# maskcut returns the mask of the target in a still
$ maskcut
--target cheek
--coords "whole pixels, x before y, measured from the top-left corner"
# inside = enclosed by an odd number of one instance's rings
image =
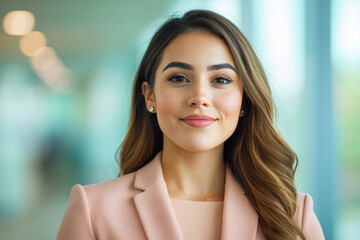
[[[160,116],[169,114],[175,111],[179,108],[179,106],[181,103],[181,96],[174,91],[170,91],[169,89],[159,88],[158,91],[155,91],[155,99],[156,103],[157,113]]]
[[[242,93],[240,92],[235,91],[222,95],[224,96],[219,97],[220,101],[217,101],[220,111],[224,114],[226,118],[238,118],[240,114],[240,112],[242,101]]]

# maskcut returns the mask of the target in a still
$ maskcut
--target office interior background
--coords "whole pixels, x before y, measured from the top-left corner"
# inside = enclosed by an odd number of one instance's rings
[[[264,66],[271,85],[277,110],[277,123],[284,137],[298,154],[299,164],[296,179],[298,190],[312,194],[315,209],[327,239],[352,240],[360,235],[360,16],[360,0],[195,0],[177,1],[155,0],[150,1],[128,0],[97,1],[93,0],[30,0],[0,0],[0,17],[1,21],[0,38],[0,238],[8,240],[23,239],[54,239],[67,205],[71,187],[77,183],[85,185],[108,180],[116,177],[119,169],[116,159],[116,152],[126,132],[129,115],[132,84],[137,67],[153,33],[168,18],[174,15],[180,16],[189,9],[208,9],[221,14],[233,21],[249,39]]]

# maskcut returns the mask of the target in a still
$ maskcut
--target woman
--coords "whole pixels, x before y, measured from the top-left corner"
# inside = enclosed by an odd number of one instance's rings
[[[103,183],[86,186],[75,185],[72,190],[68,207],[61,224],[57,239],[240,239],[324,239],[320,225],[312,209],[312,200],[309,195],[297,193],[294,183],[294,175],[297,164],[297,157],[280,135],[274,124],[274,107],[269,85],[261,65],[245,36],[229,21],[215,12],[195,10],[187,12],[182,18],[172,18],[162,25],[153,37],[141,62],[135,78],[129,130],[121,146],[121,177]]]

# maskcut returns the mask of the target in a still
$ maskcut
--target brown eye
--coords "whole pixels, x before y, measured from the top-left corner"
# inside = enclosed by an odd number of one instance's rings
[[[175,76],[170,76],[172,77],[168,78],[168,81],[176,83],[181,83],[189,81],[186,79],[187,78],[181,75],[173,75]]]
[[[224,76],[220,76],[222,77],[218,77],[211,82],[214,83],[222,85],[228,84],[234,81],[229,78]]]

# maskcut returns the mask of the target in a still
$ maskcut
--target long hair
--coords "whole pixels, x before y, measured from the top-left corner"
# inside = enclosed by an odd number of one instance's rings
[[[213,34],[224,40],[228,46],[234,59],[239,76],[243,83],[244,94],[242,108],[245,112],[244,116],[240,118],[237,126],[231,137],[224,142],[224,161],[229,165],[236,180],[242,185],[251,204],[257,212],[262,230],[267,239],[294,239],[298,238],[306,239],[302,231],[293,220],[296,208],[296,190],[294,182],[294,176],[298,160],[296,155],[281,136],[274,123],[274,105],[269,84],[261,64],[247,39],[234,24],[222,16],[211,11],[199,10],[193,10],[186,13],[180,18],[174,17],[165,22],[157,31],[150,42],[137,71],[133,88],[130,122],[127,134],[119,148],[120,152],[120,171],[119,176],[136,171],[150,161],[163,148],[163,135],[158,124],[156,115],[147,111],[141,88],[143,82],[148,82],[150,90],[154,87],[155,72],[161,60],[164,49],[174,38],[186,32],[197,31],[205,31]]]

